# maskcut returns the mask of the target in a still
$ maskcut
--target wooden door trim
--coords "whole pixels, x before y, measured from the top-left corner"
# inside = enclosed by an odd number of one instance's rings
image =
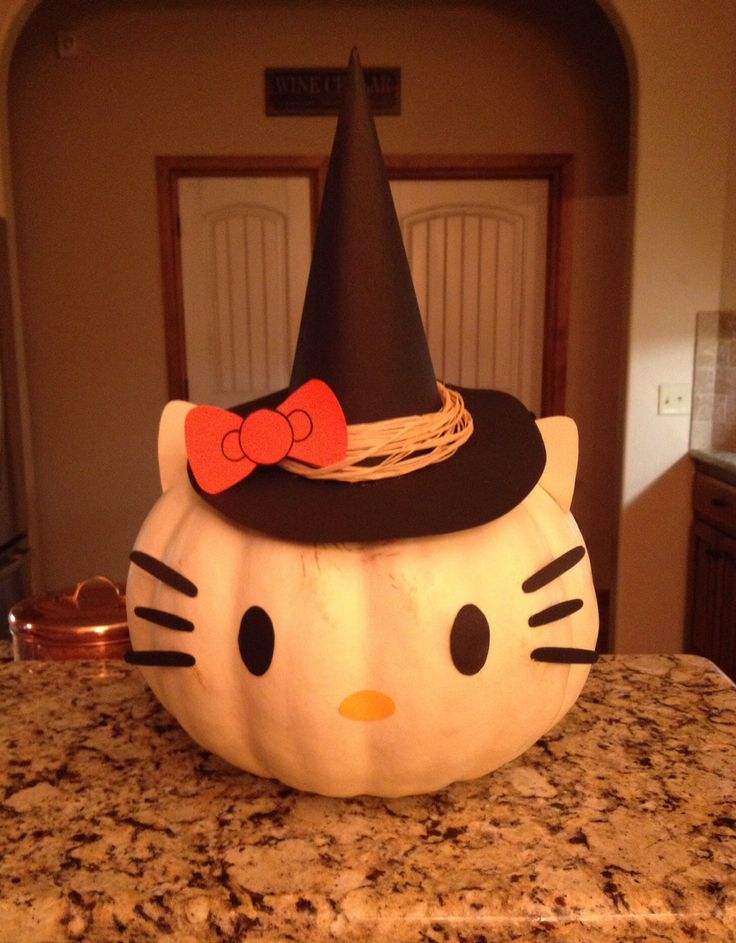
[[[390,179],[545,179],[548,184],[547,246],[541,408],[542,416],[564,414],[567,365],[572,247],[571,234],[574,160],[571,154],[533,154],[525,155],[389,155],[384,158]]]
[[[179,246],[179,221],[178,180],[185,177],[250,176],[303,176],[309,179],[313,240],[328,160],[320,156],[158,156],[155,160],[160,253],[162,272],[164,323],[167,370],[169,399],[188,399],[188,394],[181,261]]]
[[[529,155],[387,155],[384,160],[391,179],[545,179],[549,187],[542,388],[541,395],[542,415],[563,414],[565,406],[572,244],[573,157],[569,154],[533,154]],[[162,156],[156,158],[156,174],[168,384],[169,398],[187,398],[187,378],[181,264],[178,243],[178,181],[181,177],[204,176],[308,176],[310,183],[313,238],[329,159],[319,156],[200,156],[190,157]]]

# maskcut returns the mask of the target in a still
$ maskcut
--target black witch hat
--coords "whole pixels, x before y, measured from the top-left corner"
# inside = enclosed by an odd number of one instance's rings
[[[336,396],[349,427],[401,417],[432,416],[443,404],[433,369],[357,52],[352,50],[327,177],[289,388],[231,409],[242,418],[262,409],[273,410],[298,388],[314,378],[325,382]],[[528,494],[541,477],[546,459],[544,444],[531,414],[517,398],[499,391],[457,388],[472,419],[473,433],[449,458],[393,477],[357,482],[303,477],[277,465],[267,465],[220,493],[210,494],[201,487],[190,467],[190,481],[203,499],[232,521],[280,538],[309,542],[375,541],[447,533],[480,525],[506,514]]]

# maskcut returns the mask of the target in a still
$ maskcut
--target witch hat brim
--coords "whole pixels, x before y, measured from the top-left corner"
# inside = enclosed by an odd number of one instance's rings
[[[371,542],[448,533],[478,526],[504,515],[525,498],[541,477],[547,459],[544,444],[531,414],[517,398],[499,391],[460,389],[474,422],[473,436],[453,455],[444,461],[398,477],[358,483],[308,479],[274,466],[258,468],[253,474],[226,491],[213,496],[200,490],[190,470],[190,481],[202,498],[232,521],[281,539],[317,543]],[[232,410],[243,417],[258,408],[275,408],[290,391],[284,390]]]
[[[290,387],[231,409],[242,418],[259,409],[275,409],[292,391],[312,379],[324,380],[336,395],[349,425],[380,422],[390,418],[431,414],[440,408],[441,402],[357,54],[353,50],[326,181]],[[190,482],[202,498],[231,521],[283,539],[317,543],[392,540],[465,530],[498,518],[516,506],[540,480],[546,460],[544,443],[532,415],[517,398],[499,391],[459,389],[473,421],[473,434],[451,457],[397,477],[355,482],[306,478],[277,466],[261,467],[234,486],[214,495],[201,490],[190,467]]]

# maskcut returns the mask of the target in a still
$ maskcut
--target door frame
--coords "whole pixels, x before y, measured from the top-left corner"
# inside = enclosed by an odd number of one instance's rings
[[[568,154],[489,155],[386,155],[384,159],[389,179],[544,179],[548,184],[547,246],[541,403],[542,416],[563,414],[565,406],[572,250],[573,155]],[[306,176],[310,183],[313,240],[327,171],[328,158],[323,156],[267,156],[178,157],[162,156],[156,158],[156,177],[168,386],[170,399],[186,399],[188,395],[178,214],[178,181],[181,177],[248,176]]]

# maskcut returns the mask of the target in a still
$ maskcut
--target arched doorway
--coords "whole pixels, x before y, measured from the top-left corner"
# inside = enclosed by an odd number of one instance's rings
[[[571,302],[567,411],[578,421],[584,445],[575,510],[588,541],[601,590],[613,586],[613,541],[618,511],[614,479],[620,464],[621,383],[628,260],[628,78],[621,46],[598,5],[582,0],[571,5],[500,2],[467,10],[433,3],[431,21],[420,5],[400,3],[373,9],[342,3],[328,9],[330,43],[310,43],[315,21],[301,5],[289,12],[304,46],[283,44],[263,13],[245,5],[193,4],[152,9],[147,3],[69,5],[47,0],[34,11],[16,45],[11,76],[10,111],[14,190],[18,221],[21,295],[27,340],[36,453],[44,447],[45,463],[37,462],[45,579],[55,584],[96,560],[116,575],[124,564],[124,553],[157,488],[151,445],[166,386],[153,186],[153,158],[165,153],[327,153],[331,134],[330,119],[267,118],[262,103],[262,68],[316,56],[330,64],[343,60],[357,33],[363,36],[363,60],[400,63],[406,86],[402,116],[381,118],[378,129],[387,153],[460,153],[575,153],[574,254],[569,286]],[[57,59],[53,38],[61,28],[77,32],[79,56],[70,60]],[[91,535],[68,555],[69,495],[77,521]],[[100,429],[96,414],[113,399],[121,421]],[[58,442],[53,433],[71,412],[78,418],[69,440]],[[104,534],[97,521],[113,507],[113,515]],[[391,15],[390,31],[380,18]],[[94,442],[93,474],[88,462]],[[258,49],[247,45],[258,34]]]

